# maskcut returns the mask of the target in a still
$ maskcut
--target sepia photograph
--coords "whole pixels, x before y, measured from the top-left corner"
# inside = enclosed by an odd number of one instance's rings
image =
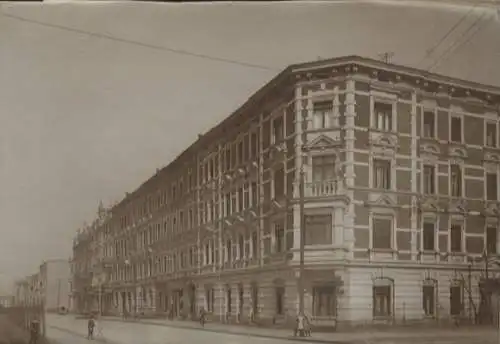
[[[500,334],[500,0],[188,1],[13,0],[0,3],[0,344],[79,344],[92,342],[115,344],[284,344],[289,343],[368,344],[499,344]]]

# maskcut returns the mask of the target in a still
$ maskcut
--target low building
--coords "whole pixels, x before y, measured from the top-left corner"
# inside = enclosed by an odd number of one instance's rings
[[[476,283],[488,268],[492,275],[500,273],[497,267],[489,267],[489,262],[499,254],[500,176],[499,117],[500,89],[356,56],[351,56],[290,66],[274,78],[228,118],[202,136],[173,161],[110,209],[108,218],[85,235],[86,247],[100,247],[100,256],[92,249],[84,262],[100,257],[106,279],[97,285],[111,295],[110,313],[167,313],[176,317],[195,317],[203,306],[215,320],[225,322],[294,323],[301,290],[305,291],[304,306],[314,325],[321,326],[451,321],[457,318],[470,318],[474,305],[482,302]],[[305,240],[303,284],[298,283],[301,241]],[[96,289],[89,277],[81,288]]]
[[[37,273],[20,280],[15,283],[14,302],[17,305],[33,306],[43,304],[46,311],[51,312],[55,312],[63,308],[69,310],[70,302],[70,281],[71,277],[69,261],[64,259],[54,259],[45,261],[41,264]]]
[[[1,295],[0,298],[0,308],[8,308],[14,306],[14,296],[8,295]]]

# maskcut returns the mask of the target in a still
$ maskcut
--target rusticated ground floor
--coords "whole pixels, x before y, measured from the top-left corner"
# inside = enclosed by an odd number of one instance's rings
[[[473,318],[474,309],[478,310],[480,305],[478,283],[481,271],[465,267],[458,269],[442,268],[357,266],[307,268],[305,274],[305,309],[314,326],[326,327],[389,324],[401,324],[413,322],[446,323],[459,318],[467,320]],[[121,285],[106,288],[108,295],[105,314],[133,314],[169,316],[173,318],[196,319],[202,307],[207,311],[209,320],[230,323],[253,323],[293,326],[297,312],[299,300],[297,272],[290,268],[263,271],[251,270],[170,281],[137,281],[137,287]]]

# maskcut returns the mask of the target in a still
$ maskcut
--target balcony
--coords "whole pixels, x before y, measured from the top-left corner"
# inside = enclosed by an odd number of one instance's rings
[[[340,195],[344,193],[344,187],[343,180],[323,180],[325,181],[306,182],[304,186],[305,192],[305,197],[326,197]]]

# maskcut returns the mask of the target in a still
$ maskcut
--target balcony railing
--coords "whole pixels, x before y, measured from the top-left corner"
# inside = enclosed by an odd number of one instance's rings
[[[344,189],[343,180],[323,180],[325,181],[306,182],[304,186],[305,192],[305,197],[322,197],[338,195],[342,193]]]

